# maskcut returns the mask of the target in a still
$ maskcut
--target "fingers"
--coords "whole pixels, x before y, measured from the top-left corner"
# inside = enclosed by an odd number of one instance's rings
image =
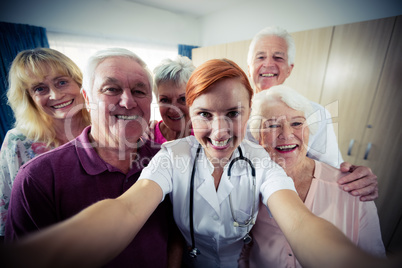
[[[377,183],[373,183],[365,186],[361,186],[363,185],[360,181],[357,181],[350,183],[347,185],[343,186],[344,191],[350,192],[353,196],[369,196],[373,194],[374,195],[375,195],[377,191],[378,194],[378,187]]]
[[[373,174],[370,168],[362,166],[357,166],[353,171],[353,172],[345,176],[338,180],[338,182],[341,186],[343,190],[348,192],[354,196],[360,196],[360,201],[370,201],[375,200],[378,196],[378,184],[377,175]]]
[[[378,188],[376,188],[376,189],[373,193],[366,195],[361,195],[360,197],[360,201],[373,201],[378,198]]]
[[[358,180],[355,181],[342,186],[343,190],[350,193],[351,195],[356,196],[360,196],[360,200],[363,201],[372,201],[378,198],[378,185],[377,180],[370,179],[366,178]],[[366,185],[367,181],[370,181],[368,180],[373,181],[373,183]]]
[[[351,169],[351,173],[339,179],[338,182],[340,184],[347,184],[353,182],[357,180],[363,180],[360,182],[358,182],[362,184],[352,184],[357,186],[357,188],[351,188],[350,190],[358,189],[360,187],[358,186],[364,187],[374,182],[377,182],[377,176],[372,172],[370,168],[363,166],[354,166],[352,165]]]
[[[343,172],[351,172],[351,168],[354,167],[353,165],[347,162],[343,162],[340,166],[340,170]]]

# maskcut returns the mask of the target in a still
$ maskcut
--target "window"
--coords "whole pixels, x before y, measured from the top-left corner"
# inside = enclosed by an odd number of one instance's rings
[[[84,70],[87,60],[92,54],[99,50],[112,47],[118,47],[125,48],[136,53],[139,57],[145,61],[151,71],[165,58],[169,58],[174,59],[178,54],[177,46],[167,46],[146,44],[133,41],[112,39],[108,38],[83,36],[52,32],[48,31],[47,35],[50,47],[61,52],[70,58],[83,70]],[[151,120],[161,120],[161,118],[155,96],[154,96],[151,108]]]

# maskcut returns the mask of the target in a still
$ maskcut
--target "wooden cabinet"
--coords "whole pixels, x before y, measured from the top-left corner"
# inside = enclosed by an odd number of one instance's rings
[[[295,89],[309,99],[315,102],[319,103],[321,96],[323,82],[325,77],[326,69],[334,27],[327,27],[318,29],[292,33],[292,37],[294,38],[296,49],[295,63],[291,75],[286,79],[285,84]]]
[[[356,155],[362,145],[362,138],[374,98],[392,31],[395,18],[388,18],[379,20],[336,26],[334,30],[322,92],[322,96],[320,102],[324,107],[329,105],[338,109],[338,115],[331,111],[332,117],[338,117],[339,130],[338,142],[344,160],[352,163],[356,163]],[[349,153],[349,144],[353,138],[354,144]]]
[[[216,58],[225,58],[226,56],[226,50],[227,44],[222,44],[220,45],[213,46],[198,48],[192,49],[192,60],[194,65],[197,66],[208,60]]]
[[[213,46],[198,48],[192,50],[192,59],[195,66],[198,66],[204,62],[208,60],[216,58],[218,59],[223,58],[227,58],[233,61],[240,66],[245,73],[248,74],[247,59],[247,54],[249,46],[252,40],[248,40],[244,41],[241,41],[228,44],[224,44]]]
[[[369,166],[378,175],[379,189],[379,197],[376,202],[381,222],[383,239],[387,248],[391,253],[402,249],[402,175],[399,168],[402,164],[402,66],[402,16],[399,16],[396,20],[390,43],[386,53],[385,61],[382,69],[380,78],[374,98],[361,142],[362,146],[358,152],[356,162],[357,164]]]
[[[251,40],[246,40],[248,41],[242,41],[233,43],[229,46],[228,44],[227,49],[226,58],[232,60],[241,67],[244,72],[248,75],[247,55],[249,47]]]
[[[402,164],[402,133],[400,125],[402,112],[401,106],[402,102],[402,55],[401,51],[402,43],[402,32],[401,17],[383,19],[351,24],[336,26],[334,30],[320,103],[327,107],[331,105],[336,108],[337,114],[331,111],[332,116],[337,117],[339,146],[344,159],[349,162],[370,167],[378,177],[379,187],[379,197],[376,201],[379,214],[384,244],[389,252],[402,247],[402,240],[396,241],[391,244],[402,214],[402,182],[399,178],[399,171],[398,166]]]
[[[379,197],[376,201],[380,220],[384,244],[389,252],[402,251],[402,181],[399,168],[402,164],[402,101],[402,16],[394,17],[292,33],[296,44],[296,53],[295,66],[292,73],[285,83],[294,88],[310,99],[326,107],[331,113],[341,152],[345,161],[370,167],[378,177],[379,189]],[[218,52],[212,56],[219,58],[226,57],[233,60],[247,72],[246,57],[250,40],[207,48],[199,48],[193,59],[197,66],[202,60],[203,50]]]

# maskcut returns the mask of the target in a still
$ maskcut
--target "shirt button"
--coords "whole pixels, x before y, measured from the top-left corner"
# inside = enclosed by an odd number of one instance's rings
[[[219,216],[215,215],[213,216],[213,220],[218,221],[219,220]]]
[[[290,252],[289,254],[290,258],[292,255]]]

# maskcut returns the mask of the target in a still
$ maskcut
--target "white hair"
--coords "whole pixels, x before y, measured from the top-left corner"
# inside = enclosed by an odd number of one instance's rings
[[[128,58],[133,60],[142,66],[146,73],[148,77],[150,89],[154,88],[153,87],[153,79],[152,72],[148,68],[145,62],[137,55],[133,52],[129,50],[122,48],[108,48],[103,50],[99,50],[88,59],[86,68],[85,69],[83,77],[83,89],[86,89],[87,94],[91,94],[95,76],[95,70],[100,63],[109,58],[118,57],[123,57]]]
[[[282,85],[278,85],[272,87],[268,90],[261,91],[254,96],[252,104],[250,119],[250,124],[249,124],[251,133],[256,140],[260,140],[260,130],[262,121],[266,119],[263,113],[263,108],[268,102],[273,101],[281,101],[294,110],[303,112],[306,119],[307,124],[309,128],[310,134],[314,134],[317,130],[317,124],[318,114],[314,111],[313,107],[308,99],[293,89],[287,86]]]
[[[192,73],[196,69],[192,62],[188,57],[184,56],[177,56],[175,60],[168,59],[164,59],[154,70],[154,77],[155,85],[153,89],[155,96],[158,96],[158,86],[162,83],[170,82],[174,82],[176,86],[186,85]]]
[[[287,44],[288,49],[287,53],[288,57],[288,65],[290,65],[294,64],[295,56],[296,51],[295,44],[293,37],[284,29],[280,27],[276,26],[271,26],[273,27],[268,27],[263,29],[256,34],[253,38],[251,42],[249,47],[247,61],[248,65],[251,65],[253,57],[255,50],[256,43],[262,38],[266,37],[267,36],[277,36],[284,39]]]

